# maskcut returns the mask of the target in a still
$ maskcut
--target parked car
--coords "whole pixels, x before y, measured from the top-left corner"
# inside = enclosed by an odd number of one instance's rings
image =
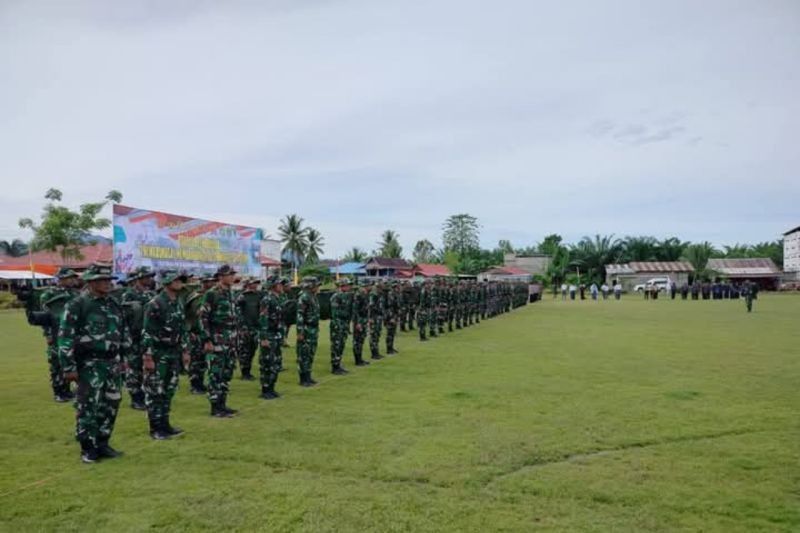
[[[651,290],[655,286],[658,291],[665,291],[669,288],[670,279],[666,277],[662,278],[653,278],[649,280],[645,283],[634,286],[634,292],[642,292],[647,289],[647,290]]]

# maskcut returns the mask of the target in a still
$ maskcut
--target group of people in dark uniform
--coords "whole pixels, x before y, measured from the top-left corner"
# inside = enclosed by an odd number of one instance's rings
[[[167,269],[158,274],[144,266],[129,273],[123,285],[114,286],[111,265],[94,264],[81,275],[65,267],[57,273],[57,284],[39,291],[36,298],[29,298],[28,321],[44,328],[53,397],[58,402],[76,401],[76,437],[81,447],[81,460],[88,463],[121,455],[109,443],[125,388],[130,396],[130,407],[147,412],[151,438],[162,441],[184,433],[171,423],[171,405],[181,373],[188,376],[192,394],[207,394],[213,418],[230,418],[238,412],[227,405],[231,381],[237,363],[243,380],[256,380],[252,373],[253,358],[258,354],[260,397],[268,401],[281,397],[276,388],[291,325],[295,325],[299,384],[306,388],[317,384],[311,374],[318,343],[321,314],[318,279],[308,276],[295,288],[288,279],[273,275],[264,279],[242,278],[227,264],[214,273],[200,276]],[[385,330],[386,355],[399,353],[395,346],[396,332],[418,330],[421,341],[475,324],[528,303],[528,284],[515,282],[480,282],[437,277],[420,283],[395,280],[371,280],[357,284],[352,279],[338,279],[336,292],[330,296],[331,373],[345,375],[342,358],[347,337],[352,334],[355,365],[366,366],[361,351],[367,337],[372,360],[383,359],[378,346]]]

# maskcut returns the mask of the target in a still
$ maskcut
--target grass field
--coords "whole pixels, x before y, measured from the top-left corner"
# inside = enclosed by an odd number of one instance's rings
[[[94,465],[81,465],[73,435],[73,407],[54,403],[50,397],[41,335],[17,312],[0,312],[0,388],[3,410],[0,428],[0,529],[7,531],[183,530],[362,531],[698,530],[713,531],[800,531],[800,296],[762,295],[752,315],[745,314],[743,302],[622,301],[566,303],[548,300],[424,344],[408,333],[398,337],[400,355],[356,370],[348,351],[349,377],[329,375],[327,329],[323,330],[315,373],[322,385],[311,390],[298,387],[294,371],[281,374],[279,401],[258,400],[258,384],[234,380],[229,404],[243,411],[237,419],[210,419],[206,399],[189,395],[185,380],[175,401],[173,418],[187,433],[173,441],[155,442],[148,437],[145,416],[124,405],[112,444],[127,452],[123,458]]]

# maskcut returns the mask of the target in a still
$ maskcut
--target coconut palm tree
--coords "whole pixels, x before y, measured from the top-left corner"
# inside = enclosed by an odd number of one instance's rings
[[[605,280],[606,274],[605,265],[613,263],[618,263],[621,258],[623,250],[621,241],[612,235],[602,236],[598,234],[593,239],[587,236],[583,237],[578,243],[572,247],[571,252],[573,258],[572,264],[586,273],[588,279],[601,282]]]
[[[399,242],[399,236],[394,230],[385,230],[381,236],[381,240],[378,244],[379,248],[378,253],[381,257],[392,258],[401,258],[402,254],[402,247]]]
[[[434,245],[428,239],[424,239],[417,242],[414,248],[413,255],[413,259],[415,263],[430,263],[434,261],[435,257],[434,255],[435,251]]]
[[[307,245],[305,258],[308,263],[318,263],[321,255],[323,252],[324,240],[320,232],[314,228],[310,227],[306,229],[306,237]]]
[[[291,264],[296,267],[302,264],[308,249],[308,239],[306,230],[303,226],[304,219],[295,214],[291,214],[284,217],[278,229],[278,233],[281,240],[284,244],[282,252],[290,257]]]
[[[342,259],[343,262],[352,262],[361,263],[367,261],[367,253],[358,247],[353,247]]]

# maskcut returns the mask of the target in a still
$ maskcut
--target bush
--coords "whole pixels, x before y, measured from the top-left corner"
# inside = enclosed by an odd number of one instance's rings
[[[17,299],[16,295],[9,292],[0,292],[0,309],[12,309],[21,308],[25,305]]]

